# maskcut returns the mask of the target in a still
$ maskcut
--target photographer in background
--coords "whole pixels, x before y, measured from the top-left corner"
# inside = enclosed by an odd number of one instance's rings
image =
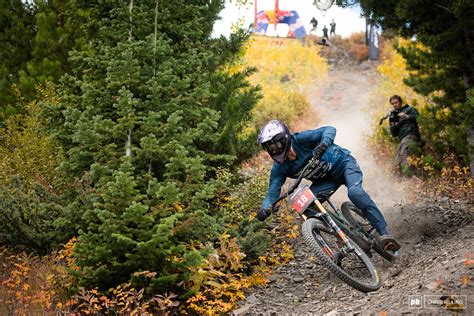
[[[394,109],[389,116],[389,122],[391,135],[399,138],[400,142],[396,155],[396,162],[403,174],[410,176],[411,172],[407,158],[413,147],[419,144],[420,140],[420,134],[417,119],[419,115],[417,110],[407,104],[402,106],[402,98],[398,95],[392,95],[389,100]]]

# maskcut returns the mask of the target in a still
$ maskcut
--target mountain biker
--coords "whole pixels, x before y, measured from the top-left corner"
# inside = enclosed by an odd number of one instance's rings
[[[350,156],[350,151],[333,143],[336,133],[336,128],[329,126],[323,127],[313,130],[309,130],[298,133],[291,134],[288,128],[282,121],[272,120],[265,124],[258,134],[257,141],[264,148],[274,161],[270,176],[269,188],[260,210],[257,215],[257,220],[264,221],[271,213],[271,206],[279,198],[281,189],[287,177],[297,178],[299,173],[313,156],[322,161],[322,167],[308,172],[306,178],[313,182],[310,188],[315,195],[321,192],[334,192],[343,184],[347,186],[349,198],[358,208],[362,210],[369,221],[380,235],[379,242],[385,250],[397,251],[400,247],[397,241],[389,235],[384,217],[373,201],[362,187],[362,173],[354,157]]]

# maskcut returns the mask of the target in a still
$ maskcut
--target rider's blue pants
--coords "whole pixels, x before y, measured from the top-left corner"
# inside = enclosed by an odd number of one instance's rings
[[[349,198],[355,206],[362,210],[369,221],[381,235],[387,234],[387,225],[382,214],[374,202],[362,187],[363,175],[355,159],[351,156],[349,156],[349,160],[345,163],[343,175],[338,179],[333,179],[329,180],[325,179],[321,182],[316,182],[311,185],[311,189],[315,195],[320,192],[326,192],[335,191],[343,184],[345,184],[348,190],[348,196]]]

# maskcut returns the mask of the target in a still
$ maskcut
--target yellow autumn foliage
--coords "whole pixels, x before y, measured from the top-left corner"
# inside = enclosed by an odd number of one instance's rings
[[[244,289],[257,285],[265,285],[267,281],[262,272],[257,271],[250,275],[244,275],[243,270],[245,269],[243,260],[245,255],[241,250],[236,238],[231,238],[226,232],[220,236],[219,241],[220,246],[200,265],[190,269],[191,277],[185,286],[198,292],[186,301],[187,305],[182,307],[184,312],[184,310],[201,315],[218,315],[228,313],[234,308],[237,301],[245,298]]]
[[[254,119],[257,126],[263,126],[264,123],[272,119],[278,119],[287,122],[290,124],[300,118],[306,113],[310,115],[311,113],[310,104],[306,96],[300,92],[284,89],[286,88],[276,88],[273,86],[263,86],[262,89],[264,97],[258,104],[254,112]]]
[[[244,58],[247,65],[256,67],[259,71],[250,79],[253,84],[268,85],[285,85],[281,81],[289,80],[291,86],[297,89],[308,86],[315,81],[326,78],[328,67],[325,61],[319,54],[319,46],[304,45],[299,41],[295,39],[286,39],[256,36],[248,44]]]
[[[4,128],[0,129],[0,185],[5,185],[11,182],[11,177],[18,177],[22,184],[27,188],[31,188],[35,183],[39,183],[47,188],[52,189],[54,183],[60,179],[59,173],[55,170],[63,160],[63,153],[61,149],[53,140],[51,136],[46,134],[42,130],[41,120],[39,116],[40,110],[36,101],[34,101],[26,105],[27,113],[13,116],[8,119]],[[47,97],[47,89],[38,92]]]
[[[312,115],[311,105],[308,99],[308,91],[311,86],[327,77],[328,67],[326,62],[319,54],[319,46],[308,43],[304,45],[296,39],[275,38],[258,36],[254,36],[249,40],[243,59],[243,65],[257,67],[257,72],[250,77],[250,83],[261,86],[263,97],[256,106],[254,110],[254,123],[257,128],[270,119],[280,119],[291,125],[295,120],[303,115],[307,117]]]

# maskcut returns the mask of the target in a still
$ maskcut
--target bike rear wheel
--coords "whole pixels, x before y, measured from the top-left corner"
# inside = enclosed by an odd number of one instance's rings
[[[349,202],[344,202],[341,207],[341,211],[349,223],[355,227],[361,228],[364,232],[368,233],[372,226],[362,211],[356,207],[353,203]],[[377,243],[379,242],[374,242],[372,248],[381,256],[387,260],[392,261],[399,259],[400,255],[400,251],[393,252],[391,251],[386,251]]]
[[[349,242],[354,249],[353,251],[349,251],[344,243],[334,231],[319,220],[311,217],[302,224],[302,233],[305,241],[325,268],[329,270],[347,284],[356,289],[362,292],[370,292],[378,290],[381,286],[381,281],[371,261],[358,245],[349,238]]]

